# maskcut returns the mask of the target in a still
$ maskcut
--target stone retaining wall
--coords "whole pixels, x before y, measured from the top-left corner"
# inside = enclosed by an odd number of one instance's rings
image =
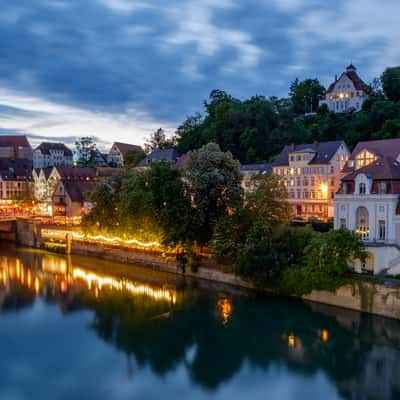
[[[334,292],[322,291],[315,291],[302,297],[305,300],[335,306],[392,318],[400,319],[400,287],[388,287],[382,284],[361,281],[353,285],[345,285]],[[123,263],[138,264],[149,267],[155,270],[178,274],[182,273],[174,261],[163,258],[159,254],[130,249],[118,249],[97,244],[72,241],[72,254],[77,254],[90,256]],[[186,269],[186,276],[217,282],[250,289],[254,289],[251,284],[231,274],[217,270],[200,267],[196,273]],[[26,246],[35,247],[40,246],[40,234],[36,232],[34,224],[24,223],[18,223],[17,231],[19,243]]]

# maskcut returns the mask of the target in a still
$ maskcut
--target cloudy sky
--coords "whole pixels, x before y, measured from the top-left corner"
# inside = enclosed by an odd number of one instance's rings
[[[103,146],[115,140],[141,144],[146,136],[159,127],[171,133],[186,116],[196,111],[202,111],[202,102],[213,88],[223,89],[241,99],[256,94],[286,96],[290,82],[295,78],[317,77],[326,85],[352,61],[358,68],[360,75],[368,82],[381,73],[385,67],[400,64],[399,0],[338,0],[334,2],[322,0],[14,0],[0,0],[0,133],[27,133],[35,142],[48,138],[72,142],[76,136],[94,135]]]

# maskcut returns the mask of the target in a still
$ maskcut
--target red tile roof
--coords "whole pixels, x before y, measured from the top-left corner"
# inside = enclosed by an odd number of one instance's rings
[[[29,142],[26,136],[20,135],[0,135],[0,147],[13,147],[15,148],[20,147],[31,147]]]
[[[134,150],[141,150],[141,147],[137,145],[128,144],[126,143],[116,142],[115,141],[114,146],[116,146],[123,156],[124,158],[128,152]]]
[[[359,76],[356,71],[356,68],[352,65],[351,65],[345,70],[347,71],[343,72],[339,79],[345,75],[346,76],[351,80],[356,90],[359,91],[365,90],[366,86],[367,86]],[[332,83],[331,83],[326,93],[332,93],[338,80]]]
[[[58,166],[54,168],[56,168],[61,178],[62,179],[66,179],[70,178],[74,179],[85,178],[95,178],[96,176],[96,168],[65,166]]]
[[[62,181],[65,191],[73,202],[78,202],[82,203],[89,199],[90,195],[94,190],[97,182],[89,181]]]
[[[372,163],[357,170],[343,177],[342,181],[353,181],[358,174],[363,173],[369,176],[374,180],[400,180],[400,163],[394,159],[390,157],[383,157],[385,158],[380,158]]]

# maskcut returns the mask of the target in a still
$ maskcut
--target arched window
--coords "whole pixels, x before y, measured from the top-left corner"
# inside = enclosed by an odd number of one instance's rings
[[[366,194],[366,187],[365,183],[361,182],[359,185],[359,194]]]
[[[356,212],[356,232],[360,237],[363,240],[368,240],[369,238],[369,215],[368,210],[364,207],[359,207]]]

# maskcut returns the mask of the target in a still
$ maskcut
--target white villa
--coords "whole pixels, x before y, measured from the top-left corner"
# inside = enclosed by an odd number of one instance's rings
[[[392,274],[400,274],[400,139],[390,139],[385,140],[361,142],[355,147],[344,169],[347,174],[342,180],[341,186],[334,200],[335,208],[334,229],[345,228],[354,231],[365,241],[369,254],[368,260],[365,265],[355,265],[358,272],[366,271],[376,273],[386,272]]]
[[[351,64],[346,69],[346,71],[342,73],[338,80],[336,77],[335,80],[329,87],[324,96],[319,102],[319,106],[326,104],[329,110],[338,113],[356,111],[356,112],[360,111],[364,102],[367,98],[367,95],[365,91],[366,85],[362,80],[357,73],[357,68]]]

